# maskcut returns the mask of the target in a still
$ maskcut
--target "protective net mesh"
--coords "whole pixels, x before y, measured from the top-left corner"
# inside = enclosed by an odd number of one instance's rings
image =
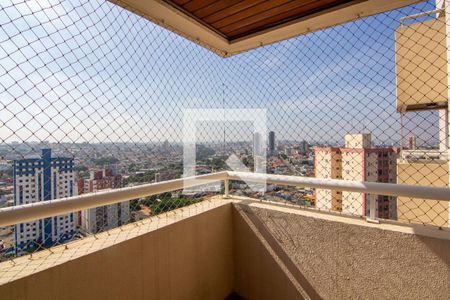
[[[252,172],[255,146],[267,152],[263,164],[267,173],[324,178],[447,187],[449,183],[448,147],[447,68],[445,20],[436,12],[401,21],[404,17],[435,10],[434,0],[417,4],[263,47],[225,59],[181,37],[111,3],[99,0],[77,0],[17,1],[3,0],[0,4],[0,180],[3,206],[27,204],[99,191],[179,178],[183,175],[183,121],[185,109],[266,109],[267,129],[262,146],[249,121],[205,121],[199,123],[196,132],[196,175],[230,169],[226,159],[233,153]],[[1,237],[3,257],[12,257],[73,240],[201,201],[215,193],[173,191],[168,193],[3,228]],[[365,217],[372,201],[378,218],[445,227],[449,227],[449,203],[440,201],[307,188],[268,186],[265,193],[254,193],[244,182],[231,182],[231,193]]]

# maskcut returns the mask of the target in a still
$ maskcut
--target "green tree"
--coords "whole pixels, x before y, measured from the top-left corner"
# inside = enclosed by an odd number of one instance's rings
[[[111,156],[112,157],[103,157],[98,159],[94,159],[92,160],[95,165],[100,166],[115,164],[119,162],[119,159],[116,158]]]

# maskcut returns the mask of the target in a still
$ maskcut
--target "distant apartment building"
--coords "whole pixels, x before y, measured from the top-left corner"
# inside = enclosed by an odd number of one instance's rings
[[[129,201],[121,203],[98,207],[85,210],[81,212],[79,224],[84,231],[88,233],[95,233],[117,227],[127,223],[130,217],[130,210]],[[113,189],[122,187],[123,183],[123,177],[119,174],[115,174],[114,170],[110,168],[108,168],[101,170],[91,170],[89,179],[82,179],[78,180],[78,193],[83,194],[108,189]]]
[[[417,146],[416,137],[417,136],[409,136],[408,141],[408,149],[411,150],[415,150]]]
[[[398,149],[391,147],[384,148],[372,147],[371,134],[350,134],[345,136],[345,147],[341,148],[315,148],[315,170],[317,178],[343,179],[344,180],[396,183],[396,160],[398,156]],[[370,201],[376,201],[376,217],[383,218],[396,219],[396,201],[395,197],[362,193],[342,191],[335,191],[316,189],[316,207],[323,209],[339,211],[349,214],[356,215],[368,215],[369,205]]]
[[[342,180],[392,183],[396,183],[396,161],[399,152],[398,148],[390,147],[372,147],[371,134],[356,134],[354,135],[346,135],[345,140],[345,148],[341,148],[342,156]],[[342,212],[350,214],[361,215],[368,215],[370,201],[376,201],[376,217],[388,219],[396,219],[396,197],[344,191],[342,194],[343,202]]]
[[[19,205],[33,203],[77,195],[76,191],[74,173],[74,162],[73,158],[58,157],[51,157],[51,149],[43,149],[41,158],[14,160],[13,165],[14,205]],[[74,213],[61,215],[34,221],[15,225],[14,234],[15,248],[15,252],[19,255],[32,250],[40,246],[50,247],[56,243],[61,243],[72,238],[76,231],[76,217]]]
[[[329,179],[342,179],[342,156],[340,148],[326,147],[316,148],[315,149],[315,177]],[[327,210],[342,211],[342,192],[328,189],[316,189],[316,208]]]
[[[397,183],[404,184],[440,187],[450,187],[449,138],[449,87],[448,76],[449,64],[448,55],[449,51],[448,32],[445,14],[441,11],[437,11],[434,18],[412,23],[407,26],[400,26],[396,31],[396,69],[397,97],[396,101],[397,111],[402,115],[418,115],[420,111],[429,115],[434,111],[439,118],[436,124],[427,124],[427,131],[420,130],[420,133],[428,134],[434,130],[438,133],[439,145],[431,149],[422,145],[417,145],[415,136],[408,139],[407,145],[408,149],[403,149],[397,163]],[[433,225],[443,227],[450,227],[450,202],[418,198],[398,197],[397,213],[398,219],[407,222]],[[444,1],[436,1],[437,8],[444,6]],[[403,130],[410,128],[406,123]]]

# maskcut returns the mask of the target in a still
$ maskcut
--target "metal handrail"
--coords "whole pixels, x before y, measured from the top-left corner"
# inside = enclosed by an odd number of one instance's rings
[[[248,182],[264,182],[279,185],[303,187],[309,187],[334,190],[343,191],[367,193],[390,196],[399,196],[415,198],[422,198],[434,200],[450,201],[450,188],[410,185],[374,182],[363,182],[332,179],[323,179],[307,177],[252,173],[238,172],[228,172],[228,180],[244,180]]]
[[[0,209],[0,227],[3,227],[72,212],[101,206],[113,204],[158,194],[175,190],[197,186],[225,180],[225,196],[228,196],[228,181],[233,180],[242,180],[248,182],[268,183],[287,186],[308,187],[345,191],[358,192],[394,196],[401,196],[415,198],[421,198],[433,200],[450,201],[450,189],[446,188],[370,182],[364,182],[291,176],[243,172],[232,172],[225,171],[221,172],[189,177],[131,187],[117,189],[71,197],[16,206]]]
[[[80,195],[71,197],[9,207],[0,209],[0,227],[12,225],[63,214],[122,202],[176,190],[221,181],[227,176],[226,172],[218,172],[209,174],[147,184],[131,187],[122,188]]]
[[[441,8],[443,9],[438,9],[430,11],[420,13],[411,15],[409,16],[404,17],[400,19],[400,24],[403,25],[404,25],[404,22],[408,20],[414,19],[440,13],[443,12],[445,12],[445,9]]]

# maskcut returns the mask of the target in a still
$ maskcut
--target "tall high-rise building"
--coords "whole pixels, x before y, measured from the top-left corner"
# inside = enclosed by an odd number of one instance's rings
[[[14,205],[19,205],[39,202],[76,195],[75,181],[73,168],[74,164],[73,158],[57,157],[51,157],[51,149],[43,149],[41,158],[15,160],[13,164]],[[15,250],[18,255],[32,250],[41,245],[47,247],[66,241],[73,237],[76,231],[76,217],[74,213],[70,213],[57,216],[15,225],[15,230],[14,234],[15,242]]]
[[[129,201],[121,202],[121,203],[98,207],[85,210],[81,212],[80,225],[83,230],[89,233],[95,233],[117,227],[127,223],[130,217],[130,210]],[[110,168],[108,168],[101,170],[91,170],[89,179],[82,179],[78,180],[78,193],[81,194],[99,191],[102,190],[120,188],[123,184],[123,180],[121,174],[115,174],[114,170]]]
[[[274,155],[275,153],[275,133],[274,131],[270,131],[269,134],[269,155]]]
[[[299,148],[299,152],[302,154],[307,154],[309,151],[309,145],[307,141],[303,140],[304,141],[300,142]]]
[[[323,178],[340,179],[354,181],[388,182],[393,183],[396,181],[396,160],[398,156],[398,150],[392,147],[384,148],[373,148],[371,145],[371,134],[350,134],[345,136],[345,147],[341,148],[315,148],[315,167],[316,177]],[[396,201],[395,197],[343,191],[333,191],[318,189],[316,191],[316,206],[323,209],[340,211],[344,213],[355,215],[368,215],[370,201],[376,201],[376,216],[380,218],[385,218],[396,219]]]

